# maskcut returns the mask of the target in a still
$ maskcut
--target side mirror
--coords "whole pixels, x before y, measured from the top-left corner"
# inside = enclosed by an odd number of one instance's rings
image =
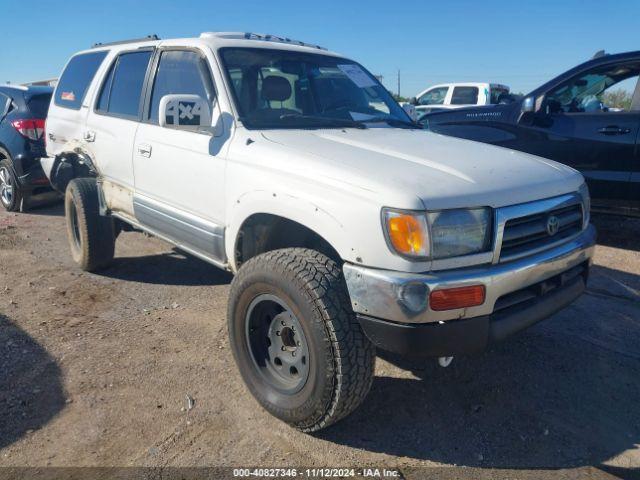
[[[521,109],[522,113],[531,113],[535,112],[535,99],[532,95],[527,97],[522,100],[522,105]]]
[[[416,97],[412,97],[409,99],[409,103],[412,105],[416,106],[418,105],[418,101]]]
[[[208,102],[203,98],[197,95],[175,94],[163,96],[160,101],[159,110],[159,126],[196,131],[203,129],[211,129],[211,108]]]

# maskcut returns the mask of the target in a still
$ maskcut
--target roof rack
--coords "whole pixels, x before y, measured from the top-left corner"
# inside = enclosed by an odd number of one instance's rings
[[[93,44],[91,48],[95,48],[123,44],[140,42],[147,41],[155,41],[161,39],[155,34],[149,35],[145,37],[125,40],[111,42],[105,43],[97,43]]]
[[[290,44],[323,50],[328,50],[320,45],[306,43],[301,41],[269,34],[264,34],[248,32],[205,32],[200,35],[201,38],[214,37],[232,39],[243,39],[252,40],[267,41]]]

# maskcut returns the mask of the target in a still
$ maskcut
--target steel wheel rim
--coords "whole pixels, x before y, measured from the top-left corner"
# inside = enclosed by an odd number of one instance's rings
[[[275,295],[263,294],[256,297],[250,304],[245,317],[245,336],[253,367],[270,386],[279,391],[286,394],[293,394],[299,392],[305,385],[309,375],[309,350],[307,340],[300,322],[286,303]]]
[[[6,167],[2,167],[0,170],[0,198],[5,206],[11,205],[13,198],[13,190],[14,188],[11,175]]]

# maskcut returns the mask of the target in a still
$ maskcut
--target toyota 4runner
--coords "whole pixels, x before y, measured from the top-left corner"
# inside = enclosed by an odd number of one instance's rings
[[[82,270],[95,271],[110,265],[118,232],[133,229],[148,232],[193,255],[235,274],[227,306],[231,350],[248,389],[268,412],[304,431],[317,431],[346,416],[362,402],[372,383],[376,347],[404,355],[439,357],[444,365],[454,355],[473,353],[547,317],[573,301],[584,291],[596,237],[589,220],[589,195],[581,175],[569,167],[524,153],[426,132],[417,127],[373,75],[356,62],[314,45],[273,36],[243,33],[203,33],[199,38],[170,40],[147,39],[100,45],[74,55],[66,65],[54,94],[46,126],[48,156],[41,161],[54,187],[63,193],[71,254]]]

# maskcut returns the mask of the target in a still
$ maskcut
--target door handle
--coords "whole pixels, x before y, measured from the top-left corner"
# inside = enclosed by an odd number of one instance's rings
[[[606,135],[621,135],[630,133],[630,129],[617,126],[613,125],[615,126],[607,126],[599,129],[598,132],[599,133]]]
[[[90,142],[94,142],[95,140],[95,135],[96,135],[94,131],[85,131],[83,137],[85,141]]]
[[[137,151],[138,155],[149,158],[151,155],[152,148],[151,145],[147,144],[138,144],[137,147]]]

